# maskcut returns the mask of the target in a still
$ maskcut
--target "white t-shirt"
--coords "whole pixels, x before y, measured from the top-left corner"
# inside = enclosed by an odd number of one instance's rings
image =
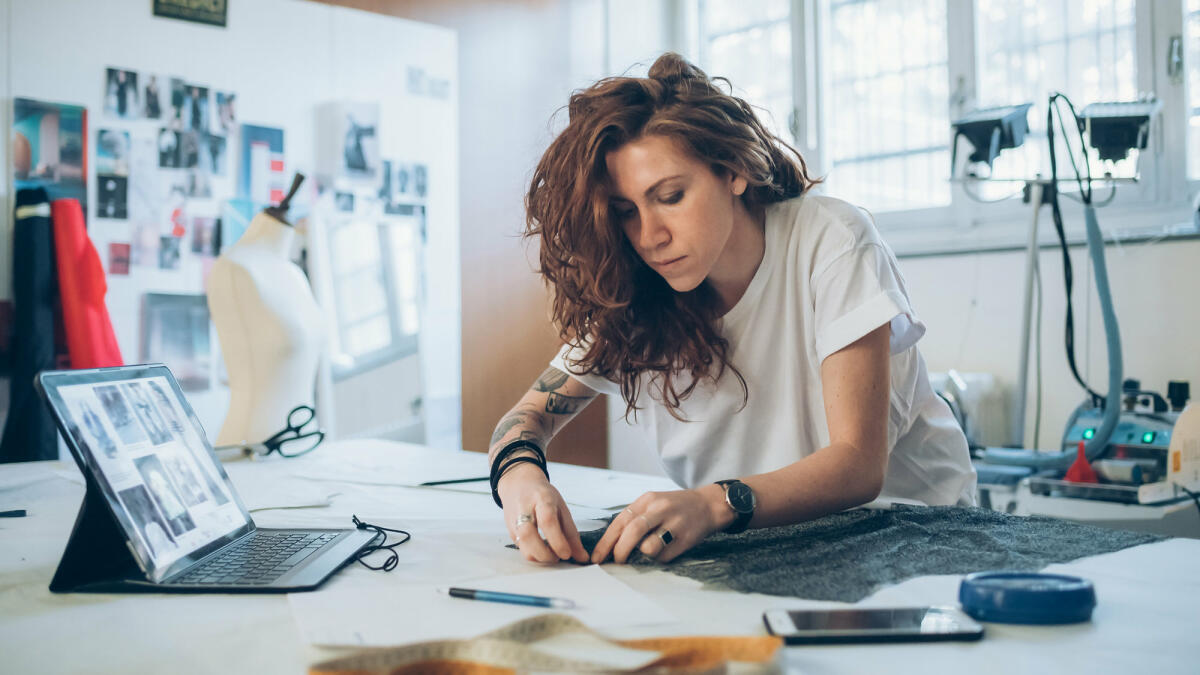
[[[671,416],[644,374],[638,411],[629,418],[657,450],[663,470],[681,487],[694,487],[718,480],[772,471],[795,462],[829,444],[820,373],[822,360],[890,321],[891,333],[891,382],[888,433],[889,459],[881,498],[902,498],[930,505],[974,504],[975,478],[965,437],[945,402],[932,391],[923,359],[915,345],[926,329],[912,309],[895,258],[864,211],[835,198],[807,194],[766,208],[764,257],[741,300],[721,318],[717,329],[729,342],[728,358],[744,377],[749,395],[743,408],[743,389],[728,370],[715,385],[705,380],[681,404],[682,422]],[[551,364],[598,392],[620,397],[619,385],[603,377],[572,373],[572,348],[566,344]],[[679,390],[688,382],[686,373],[677,381]]]

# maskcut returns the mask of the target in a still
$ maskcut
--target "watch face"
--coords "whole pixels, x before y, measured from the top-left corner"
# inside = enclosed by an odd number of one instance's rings
[[[730,485],[727,492],[728,501],[735,511],[742,513],[752,512],[755,507],[755,497],[751,488],[747,485],[741,482],[737,482]]]

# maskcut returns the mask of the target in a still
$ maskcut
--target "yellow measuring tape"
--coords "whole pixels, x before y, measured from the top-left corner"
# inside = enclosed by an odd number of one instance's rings
[[[621,672],[608,661],[566,656],[538,648],[537,643],[572,633],[579,634],[616,649],[648,651],[653,660],[627,672],[684,673],[707,672],[725,663],[756,664],[768,668],[783,643],[780,638],[771,636],[680,637],[614,640],[594,631],[574,617],[561,614],[543,614],[511,624],[473,639],[434,641],[398,647],[376,649],[315,664],[309,668],[310,675],[407,675],[411,674],[456,675],[495,675],[521,670],[569,672]]]

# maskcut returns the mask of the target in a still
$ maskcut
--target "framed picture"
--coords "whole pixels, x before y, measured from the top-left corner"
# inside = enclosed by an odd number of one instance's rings
[[[161,362],[171,369],[183,391],[202,391],[210,388],[213,363],[210,334],[210,317],[205,294],[146,293],[143,297],[141,342],[139,356],[142,363]]]

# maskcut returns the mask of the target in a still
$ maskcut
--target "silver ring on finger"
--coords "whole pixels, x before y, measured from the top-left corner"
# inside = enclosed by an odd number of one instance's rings
[[[534,516],[531,514],[520,514],[517,519],[515,526],[519,528],[523,525],[534,522]]]
[[[668,529],[664,528],[657,533],[658,538],[659,538],[663,545],[664,549],[671,544],[674,538],[671,532]]]

